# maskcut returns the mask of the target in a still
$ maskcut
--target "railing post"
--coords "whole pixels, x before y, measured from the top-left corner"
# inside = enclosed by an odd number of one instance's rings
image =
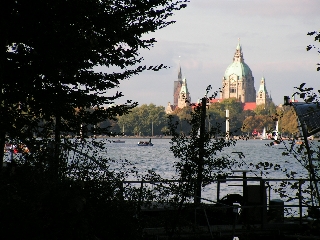
[[[266,207],[267,209],[266,197],[265,180],[261,179],[260,182],[260,194],[262,199],[261,200],[262,205],[261,214],[261,227],[263,230],[264,226],[266,217]]]
[[[220,199],[220,181],[218,177],[217,180],[217,203]]]
[[[124,199],[124,189],[123,184],[124,184],[122,180],[119,184],[119,198],[122,202]]]
[[[299,193],[298,191],[299,201],[299,213],[300,217],[299,222],[301,226],[302,224],[302,193],[301,195],[302,191],[302,183],[300,179],[299,181],[299,187],[298,189]]]
[[[137,212],[140,213],[141,209],[142,202],[143,190],[143,184],[144,180],[142,179],[140,187],[140,190],[138,200]]]

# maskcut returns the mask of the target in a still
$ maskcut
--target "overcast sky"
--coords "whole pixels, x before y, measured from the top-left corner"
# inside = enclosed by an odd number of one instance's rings
[[[139,105],[152,103],[158,105],[167,106],[168,102],[173,102],[173,85],[178,76],[179,60],[182,70],[182,74],[186,79],[192,102],[196,102],[200,98],[204,96],[205,90],[208,85],[213,86],[213,91],[217,91],[222,85],[222,78],[227,67],[232,61],[239,37],[245,61],[251,69],[255,80],[255,87],[258,91],[261,77],[265,77],[267,90],[271,95],[275,104],[282,104],[284,95],[291,95],[295,87],[304,82],[308,85],[320,90],[320,72],[316,71],[316,63],[320,62],[319,54],[315,51],[306,52],[306,45],[315,44],[314,37],[307,36],[308,31],[320,31],[320,0],[192,0],[186,8],[176,13],[172,18],[176,23],[149,35],[158,41],[151,50],[141,52],[145,60],[144,63],[150,65],[158,65],[162,63],[171,68],[156,72],[149,71],[121,82],[119,91],[126,95],[117,103],[124,102],[128,99],[139,102]]]

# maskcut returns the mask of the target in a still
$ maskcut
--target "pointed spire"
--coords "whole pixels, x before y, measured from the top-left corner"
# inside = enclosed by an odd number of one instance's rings
[[[179,68],[178,77],[178,81],[182,81],[182,72],[180,62],[180,57],[182,56],[179,56]]]
[[[260,92],[267,92],[265,83],[265,79],[263,75],[260,82],[259,91]]]
[[[234,55],[233,62],[244,62],[242,50],[242,48],[240,44],[240,38],[238,38],[238,43],[236,49],[236,51]]]
[[[240,43],[240,38],[238,38],[238,44],[236,48],[236,50],[237,50],[241,51],[242,49]]]
[[[178,80],[181,81],[182,81],[182,76],[181,65],[179,68],[178,76]]]

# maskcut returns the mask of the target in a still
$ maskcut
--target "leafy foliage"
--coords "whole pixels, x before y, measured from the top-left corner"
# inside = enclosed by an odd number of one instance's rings
[[[314,36],[314,41],[316,42],[320,42],[320,33],[317,31],[311,31],[313,32],[308,32],[308,34],[306,35],[310,36]],[[310,51],[312,49],[316,49],[319,54],[320,52],[320,48],[310,44],[310,46],[309,44],[306,48],[307,51]],[[320,71],[320,63],[317,63],[318,67],[317,66],[317,71]]]
[[[198,105],[191,113],[191,119],[187,121],[191,128],[190,132],[187,134],[182,134],[176,131],[179,125],[179,122],[170,122],[170,130],[173,135],[170,148],[176,158],[181,159],[175,163],[179,179],[177,179],[183,183],[180,186],[182,193],[182,197],[188,198],[193,197],[196,191],[200,190],[195,188],[195,181],[203,187],[210,183],[219,176],[227,174],[226,170],[230,170],[235,163],[235,161],[227,156],[217,154],[222,151],[224,147],[227,147],[235,144],[235,141],[230,139],[226,139],[226,133],[222,131],[222,123],[217,122],[206,128],[205,125],[205,115],[202,105]],[[219,137],[215,140],[211,140],[215,137]]]
[[[23,119],[23,127],[27,128],[29,135],[37,129],[39,121],[46,121],[47,127],[56,132],[77,132],[80,125],[96,124],[105,119],[113,119],[118,114],[124,114],[137,104],[127,100],[126,105],[113,108],[114,111],[105,111],[101,106],[110,104],[124,95],[120,92],[111,93],[106,91],[118,87],[121,80],[127,79],[146,70],[152,70],[157,71],[166,67],[161,64],[157,66],[148,66],[140,65],[142,58],[139,54],[139,48],[148,49],[154,45],[156,39],[144,37],[146,33],[152,32],[174,23],[168,19],[175,11],[185,7],[187,0],[121,1],[51,1],[32,0],[27,3],[23,1],[6,1],[1,16],[1,22],[10,22],[10,26],[5,24],[1,25],[1,31],[6,33],[1,40],[1,61],[0,102],[1,124],[0,144],[4,144],[6,134],[11,138],[20,138],[21,142],[26,140],[15,130],[16,122]],[[95,70],[97,66],[105,67],[105,72],[99,72]],[[74,112],[76,108],[80,110],[81,115]],[[94,111],[85,111],[91,107]]]
[[[110,134],[110,125],[98,126],[107,118],[112,124],[116,117],[128,112],[138,104],[129,100],[124,104],[105,109],[102,106],[113,104],[115,100],[123,96],[122,92],[110,91],[119,87],[120,82],[146,70],[156,71],[167,67],[161,64],[154,66],[144,66],[139,52],[140,48],[149,49],[155,44],[156,40],[145,35],[174,23],[169,18],[176,11],[186,7],[187,0],[98,1],[32,0],[27,2],[4,0],[0,16],[0,29],[3,34],[0,40],[0,145],[4,146],[6,140],[10,140],[14,145],[26,144],[30,151],[17,154],[19,158],[12,159],[0,173],[0,207],[2,237],[7,239],[6,233],[10,234],[9,239],[135,239],[142,236],[136,216],[136,194],[123,201],[124,191],[135,193],[135,188],[124,187],[120,184],[129,173],[125,171],[116,172],[109,169],[110,163],[116,160],[101,157],[100,153],[107,151],[103,142],[93,139],[85,139],[85,128],[96,127],[96,131]],[[80,135],[80,138],[68,139],[68,134]],[[120,222],[126,225],[127,230],[123,230]],[[2,168],[3,150],[0,156]],[[99,72],[97,66],[105,71]]]
[[[119,127],[121,127],[125,135],[138,135],[147,136],[158,135],[162,135],[163,133],[162,129],[167,125],[167,120],[166,115],[164,111],[164,107],[152,104],[146,105],[148,104],[143,104],[142,106],[136,107],[131,110],[129,114],[120,116],[117,117]]]

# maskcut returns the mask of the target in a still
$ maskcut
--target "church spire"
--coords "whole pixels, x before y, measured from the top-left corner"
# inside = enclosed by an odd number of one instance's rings
[[[180,64],[179,65],[178,77],[178,81],[182,81],[182,72]]]
[[[182,73],[180,61],[181,56],[179,56],[179,66],[178,77],[178,81],[182,81]]]
[[[236,48],[236,50],[242,51],[240,50],[242,50],[241,47],[240,42],[240,38],[238,38],[238,44]]]
[[[258,92],[267,93],[265,82],[265,79],[263,75],[260,82],[259,90],[260,91]]]
[[[267,105],[272,102],[271,93],[269,96],[266,86],[266,84],[264,76],[263,75],[260,81],[260,84],[258,93],[256,99],[256,103],[257,105],[261,105],[262,104],[266,106]]]

